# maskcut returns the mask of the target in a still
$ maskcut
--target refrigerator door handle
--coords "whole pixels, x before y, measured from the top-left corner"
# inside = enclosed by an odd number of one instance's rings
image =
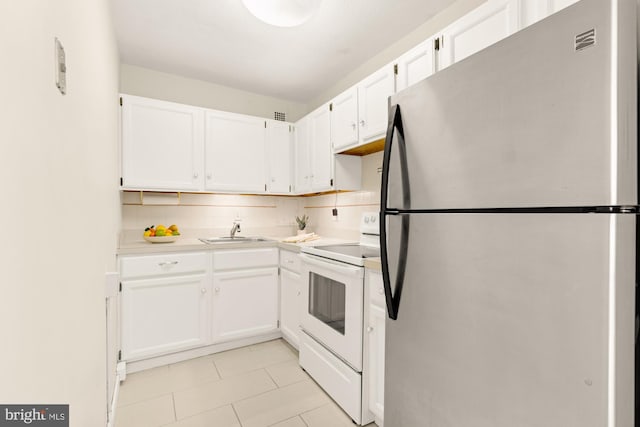
[[[401,213],[401,228],[399,252],[397,256],[397,268],[395,280],[395,286],[392,290],[388,260],[387,235],[387,227],[386,222],[387,216],[400,214],[399,210],[387,207],[390,161],[394,135],[397,129],[397,139],[400,162],[400,173],[402,185],[402,209],[410,209],[411,202],[406,149],[400,105],[391,105],[384,151],[381,194],[380,231],[380,239],[382,274],[388,315],[393,321],[397,319],[406,268],[410,223],[410,215]]]

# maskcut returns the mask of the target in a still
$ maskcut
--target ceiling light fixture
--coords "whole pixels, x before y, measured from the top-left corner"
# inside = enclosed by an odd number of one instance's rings
[[[241,0],[245,7],[255,16],[262,21],[271,25],[282,27],[293,27],[301,25],[310,19],[319,7],[322,0]]]

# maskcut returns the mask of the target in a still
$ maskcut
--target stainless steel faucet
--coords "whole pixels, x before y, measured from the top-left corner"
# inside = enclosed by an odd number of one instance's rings
[[[240,227],[240,223],[236,221],[234,221],[233,225],[230,231],[230,237],[233,238],[235,237],[236,232],[240,232],[241,231]]]

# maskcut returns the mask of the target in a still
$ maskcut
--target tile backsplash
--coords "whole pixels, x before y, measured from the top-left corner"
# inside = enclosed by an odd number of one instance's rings
[[[240,219],[241,223],[242,235],[263,235],[277,237],[284,237],[294,235],[297,229],[295,217],[307,214],[310,218],[306,229],[322,236],[357,240],[359,236],[359,223],[362,212],[379,210],[379,201],[380,175],[378,171],[382,161],[382,153],[377,153],[363,157],[363,189],[360,191],[302,197],[217,194],[126,192],[122,193],[122,239],[140,238],[142,230],[152,224],[178,224],[184,237],[202,237],[201,233],[212,233],[212,235],[224,235],[229,232],[234,220]],[[334,217],[331,212],[335,206],[338,210],[338,216]]]
[[[297,198],[287,197],[231,195],[221,194],[165,193],[161,195],[157,193],[123,192],[122,197],[122,223],[124,231],[134,230],[138,233],[149,225],[161,223],[165,225],[177,224],[183,233],[187,234],[192,230],[208,230],[216,235],[227,234],[234,220],[240,219],[243,236],[254,234],[277,236],[287,236],[295,233],[295,217],[300,210]]]

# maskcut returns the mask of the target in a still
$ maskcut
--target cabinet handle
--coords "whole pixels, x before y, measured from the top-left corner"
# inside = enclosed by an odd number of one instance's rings
[[[194,172],[193,177],[194,178],[198,178],[199,175],[198,172]]]
[[[202,288],[201,291],[202,294],[205,294],[207,292],[206,288]]]
[[[210,180],[212,179],[212,174],[210,173],[207,174],[207,179]]]
[[[177,265],[178,263],[178,261],[166,261],[162,262],[159,262],[158,265],[162,267],[172,265]]]
[[[375,329],[371,326],[368,326],[367,328],[367,332],[370,333]]]
[[[384,288],[379,288],[378,292],[380,295],[384,295]]]
[[[366,120],[360,120],[360,125],[364,127],[366,122],[364,121]]]
[[[300,296],[301,295],[301,291],[297,291],[297,296]]]
[[[216,287],[215,290],[216,293],[219,293],[220,292],[220,288],[218,287]]]
[[[355,130],[356,128],[356,124],[357,123],[353,122],[351,124],[352,129]]]

